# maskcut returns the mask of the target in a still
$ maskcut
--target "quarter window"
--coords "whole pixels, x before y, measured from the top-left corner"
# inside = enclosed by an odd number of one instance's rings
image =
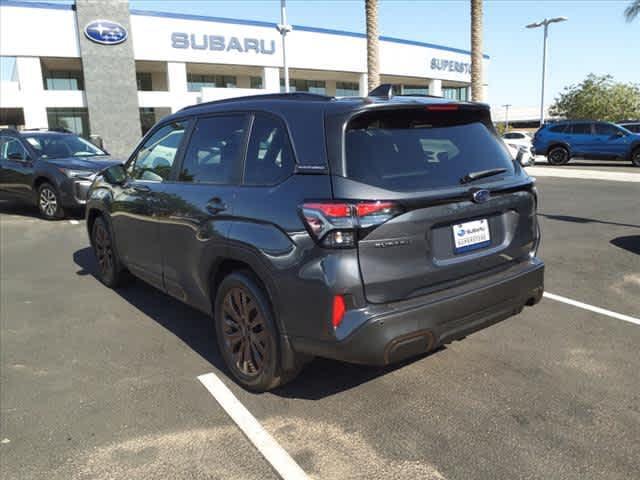
[[[195,127],[185,154],[183,165],[179,177],[179,181],[201,183],[229,184],[233,182],[244,140],[246,125],[246,117],[242,115],[226,115],[199,119]]]
[[[256,115],[247,152],[244,183],[248,185],[273,185],[279,183],[292,174],[294,164],[293,155],[287,132],[282,122],[274,117],[260,114]]]
[[[162,181],[168,179],[185,131],[186,124],[182,122],[176,122],[163,126],[152,135],[137,152],[135,159],[131,164],[129,168],[129,173],[132,178],[141,180],[154,181]]]

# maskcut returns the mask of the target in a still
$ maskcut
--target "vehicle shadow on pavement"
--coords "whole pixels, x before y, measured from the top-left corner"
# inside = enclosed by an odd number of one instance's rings
[[[616,247],[621,248],[637,255],[640,255],[640,235],[633,235],[629,236],[623,236],[615,238],[609,242]]]
[[[217,347],[213,323],[210,317],[159,291],[141,280],[135,280],[130,285],[115,290],[123,299],[181,339],[187,345],[216,368],[226,375],[227,371]],[[291,382],[270,392],[285,398],[320,399],[353,388],[425,357],[426,354],[388,367],[374,367],[351,364],[320,358],[315,359],[305,366],[301,374]],[[76,274],[82,276],[92,275],[98,282],[96,261],[91,247],[86,247],[73,253],[73,260],[80,269]]]
[[[608,221],[565,215],[556,215],[550,214],[538,213],[538,217],[539,216],[552,220],[569,222],[574,223],[588,224],[589,223],[597,223],[618,226],[636,228],[640,228],[640,225],[628,224]]]
[[[223,361],[219,354],[215,339],[215,331],[210,317],[159,291],[141,280],[133,280],[130,284],[114,290],[119,296],[178,337],[203,358],[220,370],[225,371]],[[98,282],[97,273],[97,264],[91,247],[86,247],[73,253],[73,260],[80,268],[76,275],[92,275]]]

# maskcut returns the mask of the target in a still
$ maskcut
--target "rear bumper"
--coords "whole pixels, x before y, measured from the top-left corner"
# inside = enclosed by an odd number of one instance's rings
[[[349,362],[374,365],[388,365],[428,351],[496,323],[520,312],[524,306],[539,303],[544,289],[544,264],[535,258],[491,277],[475,281],[460,287],[438,292],[408,301],[382,305],[373,305],[348,314],[368,316],[361,325],[343,340],[321,341],[305,338],[291,338],[291,344],[296,351]]]

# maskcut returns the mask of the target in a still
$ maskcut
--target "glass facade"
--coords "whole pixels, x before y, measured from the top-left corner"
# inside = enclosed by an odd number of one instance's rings
[[[89,138],[90,134],[88,111],[86,108],[47,108],[48,128],[63,128],[72,131],[72,132],[85,138]]]
[[[323,81],[312,80],[290,79],[290,92],[306,92],[320,94],[325,94],[326,90],[325,82]],[[280,81],[281,85],[281,92],[284,92],[284,80],[282,77]]]
[[[136,76],[137,88],[138,91],[152,91],[153,89],[152,74],[149,72],[136,72]]]
[[[263,78],[260,76],[251,76],[250,79],[250,88],[255,89],[260,89],[264,88],[263,85]]]
[[[45,90],[83,90],[84,88],[82,71],[57,71],[43,70],[44,82],[44,86]]]
[[[404,95],[428,95],[429,91],[428,86],[414,85],[403,85],[403,89],[402,91]]]
[[[338,97],[355,96],[359,96],[359,87],[358,83],[354,82],[342,82],[338,81],[336,84],[336,96]]]
[[[469,98],[469,87],[442,87],[442,96],[448,99],[462,101],[467,101]]]
[[[237,81],[236,76],[200,74],[187,73],[187,77],[188,91],[193,92],[197,92],[204,88],[235,88],[237,85]]]

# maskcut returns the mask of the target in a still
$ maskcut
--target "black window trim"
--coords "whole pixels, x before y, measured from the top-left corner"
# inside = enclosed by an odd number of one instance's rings
[[[180,156],[174,163],[175,170],[172,170],[171,183],[198,185],[227,186],[237,186],[241,184],[244,168],[244,162],[250,130],[252,125],[252,117],[251,113],[243,110],[231,110],[218,112],[201,114],[190,117],[192,121],[190,128],[186,133],[181,148]],[[232,181],[228,183],[219,183],[207,181],[192,182],[180,180],[179,175],[182,169],[184,159],[187,149],[191,142],[194,131],[199,121],[213,117],[230,116],[233,115],[245,117],[245,130],[243,138],[243,147],[240,152],[240,160],[234,168],[232,176]]]
[[[242,167],[242,173],[240,185],[244,187],[273,187],[282,184],[295,174],[295,169],[298,164],[296,153],[288,123],[280,116],[273,113],[261,110],[255,110],[251,112],[251,122],[249,134],[245,146]],[[267,183],[263,184],[248,184],[245,182],[246,174],[247,156],[249,144],[255,123],[255,116],[260,115],[270,117],[274,119],[284,127],[284,132],[287,138],[291,152],[293,163],[293,167],[288,175],[279,181],[271,184]]]

